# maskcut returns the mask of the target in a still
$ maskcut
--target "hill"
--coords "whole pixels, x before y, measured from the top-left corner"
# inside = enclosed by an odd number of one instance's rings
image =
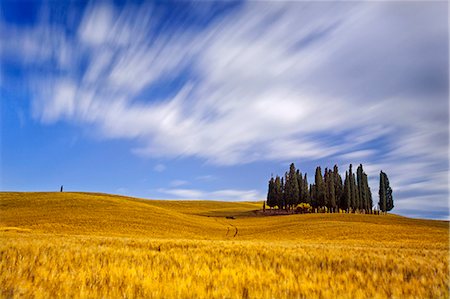
[[[0,196],[0,215],[1,293],[3,297],[39,296],[46,297],[118,297],[162,297],[166,298],[201,297],[254,297],[258,298],[325,297],[448,297],[449,274],[448,270],[449,222],[413,219],[394,215],[319,214],[262,217],[257,211],[262,204],[249,202],[177,201],[149,200],[97,193],[36,193],[2,192]]]

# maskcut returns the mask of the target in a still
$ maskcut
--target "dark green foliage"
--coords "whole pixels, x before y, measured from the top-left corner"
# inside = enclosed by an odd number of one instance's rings
[[[291,210],[301,203],[308,203],[314,208],[328,208],[328,211],[347,210],[355,212],[371,212],[373,205],[371,191],[368,182],[368,176],[364,171],[361,163],[358,167],[356,173],[353,173],[352,164],[349,165],[349,169],[346,173],[344,183],[338,170],[338,166],[334,165],[333,170],[326,168],[323,174],[319,165],[315,171],[314,184],[308,185],[307,174],[302,175],[301,171],[295,168],[294,163],[291,163],[288,173],[287,171],[283,177],[270,178],[267,199],[267,205],[271,207],[278,206],[279,209]],[[380,175],[380,190],[385,190],[380,195],[380,208],[388,211],[393,208],[392,190],[389,186],[389,182],[386,175],[382,172]]]
[[[316,168],[315,177],[315,194],[317,205],[321,207],[325,206],[326,204],[325,186],[320,166]]]
[[[369,186],[368,187],[368,202],[369,210],[372,210],[373,208],[373,203],[371,190]]]
[[[289,209],[293,208],[293,207],[299,203],[299,187],[298,182],[297,175],[294,163],[291,163],[289,173],[286,174],[285,185],[285,195],[287,207]]]
[[[351,193],[350,180],[349,176],[348,171],[346,171],[346,175],[345,177],[343,189],[343,193],[341,197],[341,203],[340,205],[341,209],[346,210],[350,208],[351,206]]]
[[[314,207],[314,208],[318,207],[316,192],[316,186],[313,184],[311,184],[310,187],[310,199],[312,207]]]
[[[331,170],[327,170],[325,173],[326,192],[327,196],[326,195],[327,201],[327,207],[335,209],[337,206],[335,192],[335,188],[334,181],[335,183],[334,174]]]
[[[333,177],[334,181],[335,193],[336,204],[340,206],[340,201],[343,194],[343,184],[342,179],[338,171],[338,167],[336,164],[333,169]]]
[[[310,194],[308,189],[308,185],[307,174],[305,173],[303,181],[302,180],[303,184],[301,191],[301,196],[300,201],[306,203],[311,204],[311,199]]]
[[[303,179],[302,174],[298,168],[296,172],[297,181],[299,189],[298,196],[298,200],[297,204],[301,203],[302,201],[302,197]]]
[[[274,184],[274,195],[276,203],[279,209],[283,209],[284,205],[283,199],[282,184],[279,176],[276,176]]]
[[[387,211],[391,211],[394,207],[392,192],[392,188],[390,187],[388,178],[386,177],[387,186],[386,195],[386,205]]]
[[[381,170],[380,175],[379,196],[379,202],[378,204],[381,211],[386,212],[387,205],[386,200],[386,192],[385,177],[383,172]]]
[[[356,174],[357,182],[358,196],[360,200],[359,201],[357,209],[364,209],[365,203],[364,185],[363,178],[363,174],[362,165],[358,166]]]
[[[349,173],[350,193],[350,206],[352,209],[354,211],[358,209],[360,204],[359,203],[360,201],[359,196],[359,192],[358,187],[356,183],[356,180],[355,175],[352,171],[352,164],[350,164],[349,169]]]
[[[392,188],[390,187],[389,180],[386,174],[382,170],[380,173],[379,200],[378,206],[379,205],[381,211],[386,212],[392,210],[394,207],[392,192]]]
[[[276,206],[277,206],[277,200],[275,192],[275,181],[273,177],[269,180],[267,199],[267,205],[272,208]]]
[[[357,179],[359,199],[360,200],[359,205],[359,209],[368,211],[372,209],[372,198],[370,189],[368,183],[368,178],[366,174],[364,173],[363,169],[362,164],[360,164],[357,170]]]

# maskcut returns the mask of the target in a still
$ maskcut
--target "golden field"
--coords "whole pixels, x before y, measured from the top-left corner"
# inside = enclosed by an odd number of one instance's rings
[[[197,201],[153,201],[103,194],[81,193],[4,193],[0,194],[0,295],[5,298],[27,297],[46,298],[62,297],[105,298],[320,298],[449,298],[449,222],[411,219],[394,215],[323,214],[296,215],[264,217],[253,212],[261,207],[261,203]]]

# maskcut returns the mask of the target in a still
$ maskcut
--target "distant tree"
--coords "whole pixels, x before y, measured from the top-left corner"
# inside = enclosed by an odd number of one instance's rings
[[[357,182],[358,186],[359,202],[359,209],[368,211],[372,209],[372,198],[370,188],[368,184],[368,179],[367,174],[363,171],[363,167],[361,163],[357,170]]]
[[[320,166],[319,165],[316,169],[315,176],[315,194],[317,205],[321,207],[325,206],[325,186],[321,170]]]
[[[385,177],[384,173],[381,170],[380,175],[379,194],[379,203],[378,203],[380,211],[386,212],[387,208],[386,192],[386,188]]]
[[[392,210],[394,207],[392,192],[387,175],[382,170],[380,173],[379,200],[378,204],[381,211],[386,212]]]
[[[357,174],[356,174],[358,197],[359,198],[358,209],[364,209],[365,207],[365,188],[363,180],[363,173],[362,164],[360,164],[357,169]]]
[[[275,179],[274,186],[274,194],[276,201],[278,209],[283,209],[284,207],[283,196],[282,187],[282,183],[279,176],[277,175]]]
[[[343,193],[341,197],[341,201],[340,208],[344,210],[346,210],[350,208],[351,206],[351,189],[350,185],[351,185],[348,171],[346,171],[346,175],[345,177],[343,189]]]
[[[324,195],[323,206],[329,207],[329,199],[330,201],[329,195],[330,197],[329,193],[328,184],[329,184],[328,179],[328,169],[326,166],[324,172],[323,176],[324,190]]]
[[[373,207],[373,202],[371,190],[369,186],[367,184],[368,192],[368,207],[369,211],[372,211]],[[367,178],[366,179],[367,181]]]
[[[326,177],[327,197],[327,207],[330,208],[334,209],[337,207],[335,191],[335,182],[334,173],[330,170],[329,169],[326,173]]]
[[[310,194],[308,189],[308,185],[307,174],[305,173],[303,181],[303,186],[301,191],[302,195],[301,197],[301,201],[305,203],[311,204],[311,199]]]
[[[303,202],[302,199],[303,180],[303,178],[302,174],[299,169],[297,169],[296,174],[299,191],[298,194],[298,200],[297,204]]]
[[[281,183],[282,189],[283,205],[286,210],[288,209],[288,200],[286,192],[286,183],[288,175],[288,174],[286,171],[283,179],[282,177]]]
[[[389,181],[386,175],[386,183],[387,187],[386,194],[386,205],[387,211],[391,211],[394,207],[393,197],[392,193],[392,189],[389,184]]]
[[[366,204],[365,208],[367,211],[372,210],[373,205],[372,198],[371,190],[368,183],[368,178],[367,174],[363,173],[363,178],[365,190],[365,196],[366,196],[365,200],[365,204]]]
[[[338,171],[338,166],[336,165],[334,165],[333,172],[334,183],[335,191],[336,204],[340,207],[340,201],[343,194],[343,185],[342,178]]]
[[[277,206],[277,200],[275,192],[275,181],[273,177],[269,180],[268,188],[267,201],[267,205],[271,208]]]
[[[318,207],[316,191],[316,187],[315,184],[310,184],[310,195],[311,205],[313,208],[317,208]]]
[[[356,183],[356,180],[355,175],[352,171],[352,164],[350,164],[349,167],[349,176],[350,182],[349,180],[350,186],[350,207],[354,210],[359,209],[359,194],[358,187]]]
[[[286,176],[285,183],[285,192],[287,208],[289,209],[293,209],[293,207],[299,203],[299,188],[296,170],[294,163],[291,163],[289,171]]]

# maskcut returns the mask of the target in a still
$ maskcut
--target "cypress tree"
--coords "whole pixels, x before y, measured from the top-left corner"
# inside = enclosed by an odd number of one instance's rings
[[[379,198],[380,196],[379,206],[382,211],[385,212],[392,210],[394,207],[392,192],[392,188],[390,187],[389,180],[386,174],[382,170],[380,173],[380,179]]]
[[[284,207],[283,204],[283,199],[281,183],[280,177],[277,175],[275,179],[274,186],[274,195],[276,203],[276,204],[278,207],[278,209],[282,209]]]
[[[335,181],[333,172],[330,170],[328,170],[327,179],[328,199],[328,207],[334,209],[337,207],[336,200],[335,191],[335,187],[334,183]]]
[[[385,175],[381,170],[380,175],[379,196],[379,202],[378,204],[381,211],[386,212],[387,205],[386,198],[386,190],[385,179]]]
[[[320,166],[319,165],[316,169],[315,176],[315,190],[316,202],[319,207],[321,207],[325,206],[325,187],[322,175]]]
[[[323,175],[324,181],[324,198],[323,205],[327,207],[329,207],[329,203],[330,199],[329,181],[328,168],[326,167],[324,171],[324,177]]]
[[[346,174],[344,182],[343,193],[341,199],[341,208],[345,210],[351,208],[351,182],[350,177],[348,171],[346,171]]]
[[[287,203],[285,189],[285,178],[287,177],[287,173],[285,173],[285,177],[283,178],[282,176],[281,181],[281,191],[282,205],[285,210],[287,207]]]
[[[303,181],[302,194],[302,198],[303,202],[310,204],[311,204],[311,199],[310,194],[308,189],[308,185],[307,174],[305,173]]]
[[[368,205],[367,209],[370,211],[372,211],[373,207],[373,203],[371,190],[368,184],[367,182],[367,187],[368,200],[367,205]],[[367,181],[368,183],[368,179],[366,174],[366,183]]]
[[[354,173],[352,175],[351,185],[352,187],[352,207],[354,210],[355,212],[358,208],[359,210],[359,194],[358,187],[356,183],[356,177]]]
[[[339,208],[341,203],[341,198],[343,194],[343,186],[342,179],[338,171],[338,167],[336,164],[333,169],[333,176],[334,180],[335,194],[336,204]]]
[[[354,178],[354,176],[352,172],[352,164],[350,164],[349,167],[349,179],[350,197],[350,208],[355,209],[356,202],[355,191],[355,186],[353,182]]]
[[[286,174],[285,185],[285,189],[286,201],[288,209],[293,207],[298,204],[299,200],[299,187],[298,182],[297,175],[294,163],[291,163],[289,171],[290,172]]]
[[[314,184],[311,184],[310,187],[310,193],[311,205],[312,207],[317,208],[318,204],[317,202],[316,187]]]
[[[267,201],[267,205],[271,208],[275,207],[277,204],[275,192],[274,188],[275,182],[273,176],[269,181],[268,188]]]
[[[359,210],[365,209],[366,203],[365,188],[363,180],[363,173],[362,164],[360,164],[357,169],[357,178],[358,196],[359,200],[358,207]]]
[[[303,178],[302,174],[299,169],[297,169],[296,174],[299,191],[298,194],[298,200],[297,204],[303,202],[302,199],[302,194],[303,182]]]

